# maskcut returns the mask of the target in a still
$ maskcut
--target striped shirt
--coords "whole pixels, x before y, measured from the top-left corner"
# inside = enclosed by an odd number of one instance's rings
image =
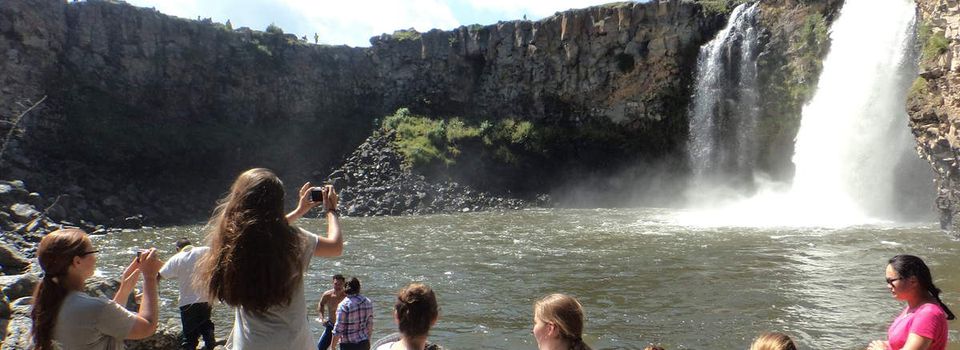
[[[336,314],[337,318],[333,333],[334,336],[340,336],[340,343],[358,343],[369,339],[369,331],[373,324],[373,306],[371,300],[359,294],[349,295],[338,305]]]

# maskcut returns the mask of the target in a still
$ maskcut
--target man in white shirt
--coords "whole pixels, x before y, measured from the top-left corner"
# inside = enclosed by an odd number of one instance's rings
[[[197,262],[209,249],[208,247],[195,247],[185,238],[181,238],[176,243],[178,253],[168,259],[159,272],[162,278],[178,280],[179,290],[179,306],[183,331],[181,338],[180,349],[195,350],[198,344],[199,338],[203,337],[205,349],[212,350],[216,344],[214,333],[214,325],[211,320],[212,308],[206,297],[196,291],[192,286],[194,269]]]

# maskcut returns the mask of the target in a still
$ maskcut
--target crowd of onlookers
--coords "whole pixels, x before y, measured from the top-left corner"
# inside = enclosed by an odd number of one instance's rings
[[[37,258],[44,274],[35,291],[31,315],[33,341],[37,350],[64,349],[124,349],[123,339],[143,339],[156,332],[159,310],[158,282],[161,277],[179,281],[179,305],[182,326],[181,349],[196,349],[202,337],[206,350],[215,347],[214,326],[210,319],[212,300],[233,306],[234,322],[225,344],[227,349],[337,349],[414,350],[442,348],[427,339],[431,328],[437,322],[440,310],[435,292],[425,284],[413,283],[398,291],[393,312],[398,332],[372,343],[373,311],[372,301],[361,294],[361,280],[334,275],[332,288],[322,295],[317,310],[324,330],[317,344],[309,327],[303,279],[313,257],[341,256],[343,244],[339,221],[337,193],[332,186],[312,187],[308,182],[300,188],[296,210],[284,213],[284,188],[279,178],[268,169],[257,168],[241,173],[217,207],[207,225],[206,246],[195,247],[185,240],[177,241],[177,254],[162,263],[155,247],[138,253],[121,274],[119,287],[112,301],[83,294],[84,282],[95,273],[98,252],[84,231],[70,228],[58,230],[41,239]],[[893,296],[908,304],[888,329],[888,339],[871,342],[867,350],[945,350],[949,321],[954,319],[953,313],[940,299],[941,290],[934,285],[928,266],[917,256],[897,255],[888,261],[885,280]],[[532,334],[539,349],[581,350],[590,348],[584,340],[585,312],[577,298],[562,294],[550,294],[534,302]],[[796,350],[794,342],[784,333],[772,332],[760,335],[753,343],[750,350]],[[322,207],[327,223],[327,234],[321,237],[292,224],[315,207]],[[122,307],[142,277],[142,296],[136,313]],[[651,344],[646,350],[664,350]]]

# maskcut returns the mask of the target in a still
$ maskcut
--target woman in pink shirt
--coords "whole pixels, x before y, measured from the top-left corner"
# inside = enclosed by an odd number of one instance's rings
[[[893,296],[897,299],[907,302],[907,306],[888,328],[888,341],[877,340],[871,343],[868,350],[942,350],[946,349],[948,331],[948,325],[947,321],[955,318],[953,313],[941,300],[939,296],[941,291],[933,284],[930,271],[926,264],[918,257],[910,255],[897,255],[889,260],[889,264],[886,268],[886,281]]]

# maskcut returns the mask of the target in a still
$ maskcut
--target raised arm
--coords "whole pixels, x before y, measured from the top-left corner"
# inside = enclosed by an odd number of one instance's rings
[[[310,199],[311,182],[308,182],[303,185],[299,191],[299,199],[297,208],[285,215],[288,224],[292,225],[298,219],[305,215],[309,210],[322,204],[322,201],[315,202]]]
[[[314,252],[314,256],[325,257],[330,257],[341,256],[343,249],[343,241],[339,221],[339,215],[337,210],[338,202],[338,197],[335,190],[332,185],[327,185],[323,195],[323,205],[326,210],[327,228],[327,237],[318,237],[318,242]]]
[[[157,329],[159,312],[158,280],[158,272],[163,263],[158,259],[156,248],[152,248],[144,254],[141,254],[140,269],[143,276],[143,296],[138,313],[133,326],[127,336],[126,339],[142,339],[153,335]]]
[[[120,280],[120,285],[112,300],[122,306],[126,306],[129,296],[137,283],[141,274],[139,268],[139,261],[135,258],[127,267],[122,274]]]

